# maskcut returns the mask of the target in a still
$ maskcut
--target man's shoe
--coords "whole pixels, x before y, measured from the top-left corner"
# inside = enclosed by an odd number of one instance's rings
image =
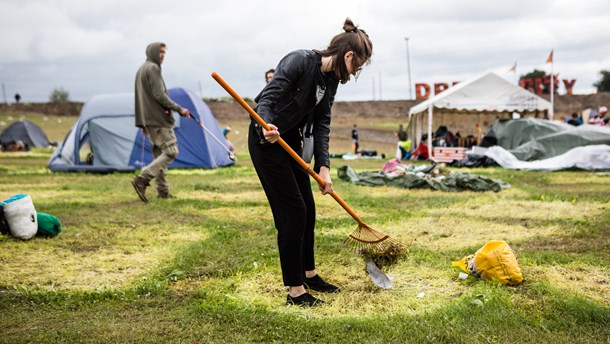
[[[305,277],[303,280],[304,287],[315,291],[327,293],[332,293],[339,292],[340,288],[325,281],[317,274],[310,278]]]
[[[324,301],[316,298],[310,294],[309,293],[305,293],[297,297],[293,297],[289,295],[287,295],[287,299],[286,304],[289,305],[295,305],[305,307],[313,307],[318,306],[324,303]]]
[[[139,176],[136,176],[131,182],[135,190],[139,197],[144,203],[148,203],[148,200],[145,194],[147,186],[150,184],[143,178]]]

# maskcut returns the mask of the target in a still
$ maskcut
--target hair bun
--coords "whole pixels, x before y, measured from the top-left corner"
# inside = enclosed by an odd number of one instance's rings
[[[350,33],[357,33],[358,29],[357,27],[349,17],[345,20],[343,27],[344,31]]]

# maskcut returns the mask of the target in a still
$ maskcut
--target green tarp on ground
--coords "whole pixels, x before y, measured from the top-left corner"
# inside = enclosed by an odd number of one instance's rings
[[[491,191],[498,192],[511,186],[509,184],[499,180],[467,173],[454,173],[447,176],[434,177],[424,174],[407,173],[401,174],[387,174],[381,171],[372,171],[356,172],[351,166],[341,166],[338,170],[338,174],[339,178],[357,185],[370,186],[382,186],[384,185],[403,188],[408,188],[431,189],[442,191]]]

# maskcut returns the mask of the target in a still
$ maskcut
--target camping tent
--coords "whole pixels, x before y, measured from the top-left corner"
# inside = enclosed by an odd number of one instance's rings
[[[28,147],[49,147],[49,142],[47,136],[40,127],[33,123],[28,121],[19,121],[8,126],[0,135],[0,142],[3,147],[11,143],[21,141]]]
[[[454,110],[471,114],[483,112],[532,112],[549,110],[551,106],[550,102],[500,77],[492,72],[483,75],[457,85],[409,109],[409,124],[408,131],[413,139],[417,144],[423,131],[425,114],[427,110],[428,149],[432,150],[432,125],[434,108],[446,110]]]
[[[84,106],[78,119],[63,142],[55,151],[49,161],[49,168],[53,171],[68,171],[72,172],[85,171],[106,173],[116,171],[131,171],[148,165],[153,159],[150,142],[135,125],[134,93],[123,93],[93,96]],[[174,113],[176,120],[175,132],[178,142],[179,155],[169,168],[214,168],[233,164],[226,151],[216,139],[226,143],[220,127],[207,105],[193,93],[182,88],[173,88],[168,91],[170,98],[181,106],[189,109],[192,116],[200,120],[215,137],[215,139],[192,119],[181,117]],[[90,147],[93,156],[92,160],[81,158],[81,149]]]

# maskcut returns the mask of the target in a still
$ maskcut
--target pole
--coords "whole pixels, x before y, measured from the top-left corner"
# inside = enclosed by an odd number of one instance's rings
[[[373,98],[372,96],[373,99],[371,100],[375,101],[375,79],[373,75],[372,80],[372,94]]]
[[[199,86],[201,98],[203,99],[203,95],[202,86],[201,80],[199,80]]]
[[[6,95],[5,85],[6,84],[2,83],[2,88],[4,100],[5,105],[6,104],[8,104],[7,98]]]
[[[379,72],[379,83],[378,81],[379,87],[379,100],[382,100],[382,81],[381,72]]]
[[[409,37],[405,37],[406,46],[407,60],[408,75],[409,85],[409,100],[412,100],[413,98],[412,87],[411,74],[410,63],[409,44]]]
[[[515,83],[518,87],[519,85],[519,80],[517,72],[517,61],[515,61],[514,68],[513,73],[514,71],[514,75]]]
[[[554,92],[555,88],[554,81],[554,75],[553,67],[554,63],[555,62],[551,61],[551,67],[550,86],[550,100],[551,106],[549,114],[549,119],[553,121],[554,115]]]
[[[428,108],[428,139],[427,137],[428,153],[429,159],[432,159],[432,128],[433,110],[433,106],[431,103]]]

